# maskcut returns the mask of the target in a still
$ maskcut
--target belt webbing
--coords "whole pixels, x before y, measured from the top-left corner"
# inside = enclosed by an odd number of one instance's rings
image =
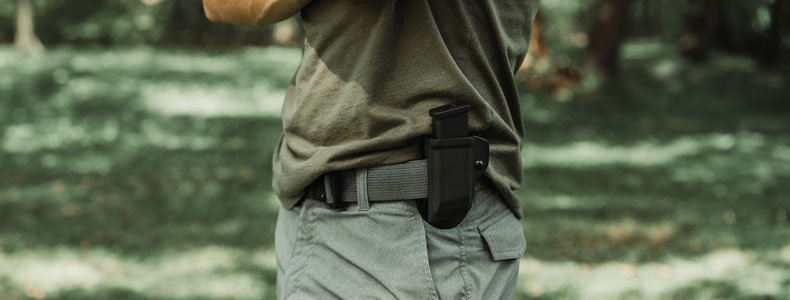
[[[427,159],[411,161],[399,164],[379,166],[367,168],[366,184],[367,188],[368,202],[384,201],[426,199],[428,195]],[[311,199],[334,201],[334,199],[322,199],[321,195],[331,198],[333,193],[330,178],[334,176],[342,178],[341,192],[342,202],[357,203],[357,169],[349,170],[339,171],[332,175],[324,174],[309,187],[306,196],[313,198]]]

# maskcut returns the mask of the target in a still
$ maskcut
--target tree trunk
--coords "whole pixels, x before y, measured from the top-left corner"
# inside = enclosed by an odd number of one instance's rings
[[[38,51],[43,50],[43,46],[39,39],[36,35],[34,29],[34,14],[32,0],[18,0],[17,11],[15,45],[18,49],[26,51]]]
[[[587,48],[585,60],[585,70],[599,73],[605,76],[609,76],[613,75],[617,72],[621,46],[626,34],[626,28],[631,0],[599,0],[596,6],[593,24],[589,36],[589,44]]]
[[[718,27],[720,15],[720,0],[691,0],[691,12],[688,16],[686,25],[687,29],[686,34],[681,38],[680,43],[681,53],[690,58],[699,61],[705,60],[708,56],[713,46]]]
[[[790,1],[784,0],[776,0],[771,8],[771,26],[770,37],[769,56],[775,59],[781,63],[787,62],[788,46],[787,48],[786,42],[790,37],[790,23],[788,19],[788,14],[790,14]]]

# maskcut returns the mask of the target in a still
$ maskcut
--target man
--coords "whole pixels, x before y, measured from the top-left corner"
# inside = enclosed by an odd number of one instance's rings
[[[523,127],[514,75],[528,50],[531,27],[540,0],[204,0],[207,17],[213,21],[244,25],[264,25],[278,22],[299,13],[306,32],[302,61],[287,92],[282,113],[284,130],[273,157],[273,187],[283,203],[277,221],[275,245],[278,262],[277,288],[280,299],[512,299],[517,278],[519,259],[527,247],[519,221],[522,211],[516,191],[520,186],[522,172],[520,158]],[[458,101],[470,104],[469,132],[486,139],[490,145],[490,159],[482,179],[475,185],[471,208],[461,223],[449,229],[436,228],[422,218],[419,208],[425,189],[422,137],[432,134],[430,109]]]

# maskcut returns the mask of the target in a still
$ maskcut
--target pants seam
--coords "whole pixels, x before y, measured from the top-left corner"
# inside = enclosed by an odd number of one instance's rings
[[[472,300],[472,294],[471,287],[468,280],[468,276],[466,266],[466,262],[465,241],[462,230],[456,227],[456,231],[458,235],[459,245],[459,271],[461,278],[463,282],[463,290],[464,298],[468,300]]]
[[[304,234],[302,228],[307,225],[305,224],[304,223],[304,219],[303,214],[307,213],[303,206],[298,208],[299,210],[298,219],[299,223],[297,224],[297,228],[291,250],[288,257],[288,263],[293,260],[294,256],[294,253],[296,253],[297,246],[297,242]],[[299,234],[302,233],[301,235]]]
[[[414,219],[416,224],[422,228],[422,232],[424,237],[424,243],[419,244],[420,253],[425,255],[425,263],[423,266],[423,273],[427,275],[425,279],[426,287],[429,297],[429,299],[438,299],[438,292],[434,282],[433,281],[430,264],[430,258],[427,247],[428,237],[427,230],[419,213],[411,215]]]
[[[303,282],[301,279],[301,274],[306,270],[313,255],[314,250],[316,242],[308,242],[314,240],[314,232],[310,226],[314,224],[316,218],[312,211],[307,211],[308,216],[307,218],[308,223],[305,227],[305,237],[308,243],[308,248],[305,252],[306,258],[305,256],[304,262],[301,267],[298,271],[298,274],[294,274],[295,281],[294,289],[292,294],[296,299],[300,299],[299,294],[301,290],[301,286]]]

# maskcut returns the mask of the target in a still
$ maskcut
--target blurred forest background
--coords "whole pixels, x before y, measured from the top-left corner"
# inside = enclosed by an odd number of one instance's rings
[[[273,299],[276,268],[272,244],[278,202],[270,187],[272,150],[281,131],[280,110],[287,85],[299,62],[301,33],[297,19],[266,28],[243,28],[208,23],[197,0],[8,0],[0,2],[0,299]],[[790,0],[543,0],[529,55],[519,73],[522,107],[527,133],[523,155],[525,181],[521,193],[525,202],[523,223],[529,246],[522,263],[516,299],[790,299]]]

